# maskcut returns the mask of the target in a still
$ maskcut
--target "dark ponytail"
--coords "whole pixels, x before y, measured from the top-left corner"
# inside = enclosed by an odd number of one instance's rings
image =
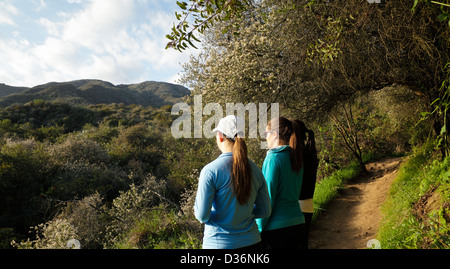
[[[252,176],[251,169],[247,156],[247,149],[246,144],[243,138],[236,136],[234,140],[227,138],[234,143],[233,148],[232,178],[231,182],[233,190],[239,203],[242,205],[246,203],[249,198],[251,191]]]
[[[302,150],[303,146],[303,140],[301,136],[300,127],[296,121],[292,121],[283,117],[279,117],[278,119],[273,119],[269,124],[269,129],[274,130],[278,129],[279,139],[281,144],[289,145],[291,147],[290,158],[292,170],[295,172],[299,172],[302,167],[303,159],[303,154]]]
[[[303,154],[304,162],[314,163],[314,166],[318,166],[318,160],[316,147],[315,140],[315,136],[313,131],[309,129],[307,129],[305,123],[299,120],[295,120],[298,125],[300,129],[300,135],[303,142]]]
[[[300,128],[300,132],[303,140],[304,141],[303,152],[304,167],[303,180],[301,192],[299,199],[302,200],[308,199],[313,197],[314,193],[317,176],[317,173],[319,162],[316,149],[314,132],[311,130],[306,128],[305,124],[301,120],[296,120],[296,121]]]

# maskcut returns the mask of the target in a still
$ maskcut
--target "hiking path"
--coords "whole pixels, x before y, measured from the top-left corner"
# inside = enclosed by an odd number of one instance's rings
[[[361,176],[349,181],[339,193],[338,197],[332,200],[320,214],[315,222],[311,226],[311,230],[309,240],[309,249],[362,249],[367,248],[368,240],[375,239],[382,216],[380,207],[387,197],[390,187],[397,175],[402,158],[396,157],[383,159],[365,165],[370,175]]]

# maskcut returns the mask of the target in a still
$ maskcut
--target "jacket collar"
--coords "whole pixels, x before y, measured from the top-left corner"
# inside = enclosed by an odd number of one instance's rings
[[[291,149],[290,148],[290,146],[288,145],[280,145],[282,146],[278,146],[268,150],[268,153],[272,153],[281,152],[287,150]]]

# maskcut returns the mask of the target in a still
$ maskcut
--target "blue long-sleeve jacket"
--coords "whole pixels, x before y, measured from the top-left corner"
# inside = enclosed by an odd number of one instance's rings
[[[194,210],[195,216],[200,222],[205,223],[205,227],[203,241],[203,248],[226,249],[239,248],[255,244],[261,241],[260,234],[254,218],[262,218],[270,215],[270,199],[264,177],[261,171],[254,163],[249,160],[252,171],[252,188],[250,196],[246,204],[240,205],[232,191],[231,182],[232,153],[223,153],[215,160],[204,167],[200,174]]]

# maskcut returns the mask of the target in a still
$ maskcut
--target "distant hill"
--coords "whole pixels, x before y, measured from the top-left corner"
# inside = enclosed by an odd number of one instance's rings
[[[0,98],[14,93],[18,93],[23,91],[29,88],[25,87],[16,87],[7,85],[3,83],[0,83]]]
[[[103,104],[122,103],[126,105],[135,104],[145,106],[159,107],[170,104],[181,102],[183,98],[191,93],[188,89],[180,85],[163,82],[148,81],[136,84],[128,84],[114,85],[107,81],[86,79],[67,82],[52,82],[30,88],[24,87],[14,87],[3,84],[0,84],[0,107],[6,107],[13,104],[24,104],[37,99],[57,101],[61,101],[75,105]]]

